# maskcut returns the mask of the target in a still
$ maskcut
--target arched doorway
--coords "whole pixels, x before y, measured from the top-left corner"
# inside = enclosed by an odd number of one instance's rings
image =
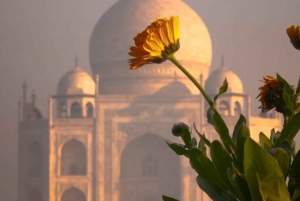
[[[77,102],[73,102],[71,106],[71,117],[76,118],[82,117],[82,109],[79,103]]]
[[[94,110],[93,106],[89,101],[86,105],[86,116],[90,118],[92,118],[94,115]]]
[[[80,190],[76,188],[72,187],[73,188],[70,188],[64,192],[61,198],[61,201],[86,201],[86,197],[84,193]]]
[[[239,116],[242,112],[242,108],[240,103],[237,101],[235,101],[234,112],[235,112],[235,116]]]
[[[63,102],[61,103],[60,112],[60,116],[63,117],[67,117],[67,106],[65,102]]]
[[[37,190],[34,189],[30,191],[28,195],[27,201],[42,201],[42,197],[41,193]]]
[[[65,143],[62,149],[61,153],[61,175],[86,175],[87,169],[87,156],[86,149],[83,143],[82,143],[75,139],[72,139]]]
[[[131,142],[126,146],[121,156],[120,189],[120,201],[126,201],[161,200],[162,193],[176,198],[180,198],[180,158],[169,148],[165,142],[165,139],[153,134],[146,134]]]
[[[220,114],[224,116],[229,116],[230,114],[230,107],[228,102],[224,100],[220,102],[219,105],[218,109]]]

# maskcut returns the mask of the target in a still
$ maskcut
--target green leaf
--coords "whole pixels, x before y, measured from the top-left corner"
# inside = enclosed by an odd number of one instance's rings
[[[275,144],[274,139],[275,131],[274,127],[270,132],[270,141],[273,143],[271,144]],[[279,136],[278,135],[278,137],[279,137]]]
[[[216,101],[220,95],[221,95],[227,91],[228,87],[228,83],[226,77],[225,80],[224,80],[222,85],[219,89],[219,90],[218,94],[214,97],[214,102],[216,102]]]
[[[297,87],[296,93],[298,93],[296,94],[300,93],[300,75],[299,77]]]
[[[241,201],[248,201],[252,200],[248,185],[246,181],[239,173],[237,169],[231,170],[233,169],[228,169],[227,173],[229,180],[235,189],[238,194]]]
[[[213,119],[213,111],[210,107],[207,111],[207,123],[213,125],[214,124]]]
[[[192,144],[191,133],[189,129],[184,129],[184,131],[182,135],[181,136],[182,139],[188,149],[191,149],[192,148]]]
[[[230,155],[221,142],[217,140],[214,140],[211,145],[210,149],[210,153],[212,160],[213,163],[217,170],[220,175],[221,178],[225,183],[230,190],[234,195],[237,195],[235,188],[234,188],[229,180],[227,172],[230,167],[231,169],[233,161]]]
[[[273,134],[271,140],[273,145],[275,146],[275,144],[276,144],[278,140],[281,135],[281,132],[277,131],[277,132]]]
[[[286,91],[289,96],[292,96],[294,94],[294,90],[288,82],[278,74],[277,75],[277,79],[279,83],[280,87],[285,88],[286,86]]]
[[[246,174],[247,180],[249,187],[249,188],[251,195],[253,201],[266,201],[266,199],[264,199],[264,197],[263,193],[264,193],[261,188],[261,184],[260,180],[258,176],[258,173],[254,171],[248,171]],[[272,200],[272,199],[268,199],[268,200]],[[275,201],[277,199],[273,199]],[[265,193],[268,192],[267,190]]]
[[[238,135],[238,131],[239,132],[241,127],[243,123],[246,123],[246,121],[245,117],[241,114],[238,121],[237,122],[234,129],[232,137],[232,138],[235,143]]]
[[[238,131],[236,147],[236,154],[237,158],[236,162],[238,170],[242,173],[244,173],[244,146],[245,140],[249,137],[250,137],[249,129],[247,127],[245,123],[242,123],[240,130]]]
[[[224,145],[229,152],[229,153],[234,154],[235,152],[235,145],[229,134],[229,131],[227,126],[224,121],[220,115],[216,110],[213,115],[213,120],[214,124],[213,125],[215,129],[219,135]]]
[[[261,147],[265,149],[266,151],[270,150],[273,146],[272,143],[268,137],[262,132],[260,132],[259,135],[259,140]]]
[[[290,158],[286,152],[286,151],[280,148],[277,148],[277,150],[274,156],[274,157],[277,161],[282,171],[284,177],[285,179],[290,165]]]
[[[204,142],[202,139],[201,137],[198,145],[198,149],[207,156],[205,143]]]
[[[163,200],[164,201],[180,201],[178,200],[164,195],[162,196]]]
[[[210,159],[203,153],[198,149],[193,147],[190,151],[190,161],[193,167],[201,178],[203,178],[212,188],[217,194],[222,195],[225,191],[226,193],[228,189],[227,187],[220,177],[219,173],[218,172]]]
[[[198,175],[196,178],[197,183],[200,188],[213,200],[222,201],[228,201],[227,197],[224,195],[218,194],[208,182],[200,176]]]
[[[293,146],[287,141],[285,139],[278,147],[283,149],[284,150],[285,150],[288,155],[289,156],[290,156],[294,153],[295,147],[294,141],[292,142]]]
[[[175,143],[172,143],[168,141],[166,142],[169,147],[178,155],[183,155],[187,157],[189,157],[189,150],[187,149],[186,148],[184,145]]]
[[[291,197],[292,196],[296,187],[295,180],[293,178],[289,178],[288,185],[288,189],[290,193]]]
[[[200,140],[202,140],[204,144],[208,146],[209,148],[211,144],[211,143],[205,136],[205,134],[201,134],[197,129],[195,125],[195,122],[193,125],[195,130],[197,134],[200,138]]]
[[[300,112],[298,113],[292,117],[290,121],[288,121],[281,132],[281,134],[275,144],[277,146],[279,145],[285,140],[291,144],[294,138],[299,131],[300,127]]]
[[[294,110],[292,100],[291,102],[293,95],[294,94],[290,95],[287,91],[288,91],[287,87],[284,87],[283,90],[283,97],[284,103],[285,103],[288,110],[289,111],[286,111],[286,109],[284,110],[289,113],[286,114],[290,115],[293,111]]]
[[[283,175],[280,167],[276,159],[274,158],[262,148],[253,140],[251,138],[247,138],[244,149],[244,165],[246,178],[248,183],[252,198],[252,200],[259,201],[275,200],[286,201],[290,201],[289,193],[287,190]]]
[[[292,200],[290,201],[297,201],[298,200],[299,201],[300,195],[300,186],[297,186],[297,187],[294,192],[293,195]]]
[[[292,163],[290,171],[290,175],[289,178],[294,180],[294,182],[295,186],[299,186],[300,184],[300,170],[299,172],[300,168],[300,150],[299,150],[296,155]],[[289,188],[289,190],[291,190],[293,189],[290,189],[290,185]]]

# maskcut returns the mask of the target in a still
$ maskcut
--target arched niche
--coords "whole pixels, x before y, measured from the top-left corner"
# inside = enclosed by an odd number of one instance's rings
[[[86,197],[84,193],[80,190],[76,188],[73,187],[68,189],[62,194],[61,199],[61,201],[86,201]]]
[[[236,101],[235,100],[234,107],[234,112],[235,116],[239,116],[242,112],[242,108],[240,102]]]
[[[127,145],[121,155],[120,176],[120,201],[139,201],[143,200],[147,201],[161,200],[161,195],[166,194],[180,199],[180,185],[181,181],[180,174],[180,159],[167,145],[164,139],[154,134],[149,133],[139,137],[128,144]]]
[[[222,100],[219,104],[218,109],[219,113],[224,116],[229,116],[230,114],[230,106],[228,102],[224,100]]]
[[[38,190],[34,189],[33,189],[29,191],[27,201],[42,201],[42,195]]]
[[[40,177],[42,176],[43,162],[43,158],[42,147],[40,143],[36,141],[35,141],[31,143],[28,148],[28,175],[32,177]]]
[[[60,107],[60,116],[63,117],[67,117],[67,106],[65,102],[61,102]]]
[[[71,111],[70,109],[71,113],[71,117],[75,118],[79,118],[82,117],[82,109],[79,103],[77,102],[73,102],[71,105]]]
[[[86,105],[86,116],[90,118],[93,118],[94,114],[94,107],[93,106],[89,101]]]
[[[87,154],[85,145],[79,141],[75,139],[71,139],[63,145],[61,152],[61,175],[86,175],[87,171]]]

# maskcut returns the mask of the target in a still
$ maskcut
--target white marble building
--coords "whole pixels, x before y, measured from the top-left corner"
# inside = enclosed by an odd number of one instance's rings
[[[85,72],[77,65],[60,79],[55,96],[49,100],[48,118],[42,118],[35,104],[35,95],[29,103],[26,98],[27,94],[26,85],[23,86],[23,98],[19,105],[19,166],[18,201],[159,201],[162,194],[170,195],[183,201],[209,200],[205,194],[198,189],[195,180],[196,175],[185,158],[175,155],[166,144],[166,140],[177,141],[171,134],[172,125],[180,120],[190,125],[196,122],[199,130],[205,131],[210,139],[218,138],[212,127],[206,123],[206,107],[201,96],[191,82],[169,62],[158,65],[149,65],[131,72],[127,63],[129,47],[133,44],[133,37],[158,17],[180,16],[181,46],[175,57],[201,82],[212,97],[227,77],[229,84],[228,92],[220,97],[217,106],[232,131],[240,112],[246,116],[253,138],[257,139],[257,135],[261,130],[268,134],[272,127],[281,128],[280,120],[271,113],[264,117],[253,117],[250,113],[250,97],[244,92],[243,83],[237,75],[222,65],[209,75],[212,56],[212,47],[209,33],[203,21],[193,10],[180,0],[120,0],[102,16],[95,27],[90,40],[90,60],[93,76]]]

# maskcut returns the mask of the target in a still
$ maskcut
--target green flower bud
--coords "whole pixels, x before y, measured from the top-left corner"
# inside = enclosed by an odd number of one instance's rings
[[[174,125],[172,129],[172,134],[177,137],[179,137],[183,136],[185,132],[189,132],[189,126],[182,122],[181,122],[174,124]]]

